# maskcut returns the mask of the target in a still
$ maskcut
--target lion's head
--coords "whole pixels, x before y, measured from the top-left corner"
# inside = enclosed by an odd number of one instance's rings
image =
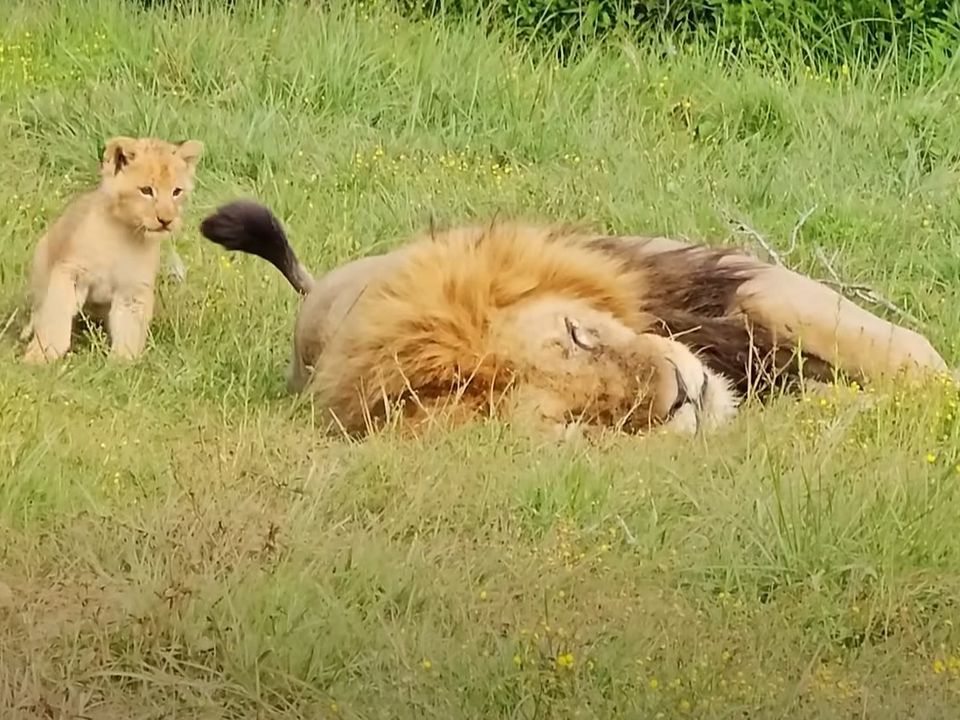
[[[713,372],[682,343],[653,334],[638,333],[612,315],[581,300],[554,296],[543,298],[505,309],[492,325],[491,350],[496,356],[507,359],[516,380],[509,412],[559,428],[572,424],[620,428],[628,432],[641,432],[668,422],[673,429],[684,431],[721,424],[734,413],[738,402],[727,380]]]
[[[114,137],[107,141],[101,165],[101,188],[110,198],[112,212],[117,219],[134,229],[153,234],[166,234],[178,231],[182,222],[182,207],[193,189],[196,166],[203,150],[201,141],[191,140],[176,144],[153,138]]]

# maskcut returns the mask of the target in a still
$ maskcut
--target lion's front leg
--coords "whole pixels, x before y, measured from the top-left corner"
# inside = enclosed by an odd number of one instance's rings
[[[770,266],[759,270],[756,276],[742,285],[737,294],[737,305],[755,324],[769,328],[779,337],[792,343],[799,343],[802,350],[830,363],[841,371],[858,379],[867,381],[900,373],[946,372],[946,362],[926,338],[916,332],[889,322],[860,307],[826,285],[782,267]]]
[[[32,334],[22,359],[24,363],[39,364],[56,360],[67,353],[71,345],[72,323],[86,299],[86,290],[78,286],[74,274],[66,268],[55,268],[50,274],[45,291],[34,311],[28,325]]]
[[[108,316],[108,328],[111,341],[111,346],[109,354],[111,358],[128,361],[138,358],[145,348],[154,308],[154,300],[153,287],[143,286],[114,297]]]

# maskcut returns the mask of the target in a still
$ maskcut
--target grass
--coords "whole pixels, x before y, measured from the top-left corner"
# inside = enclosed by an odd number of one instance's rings
[[[896,65],[841,67],[823,74],[788,61],[781,72],[726,60],[705,45],[673,54],[613,43],[563,66],[468,26],[411,24],[382,8],[213,10],[191,16],[104,0],[10,2],[0,34],[1,321],[22,306],[31,247],[68,195],[93,182],[99,145],[112,134],[198,137],[207,147],[179,249],[190,271],[184,284],[163,283],[148,353],[136,367],[113,367],[95,342],[50,369],[22,367],[10,332],[0,343],[0,716],[14,718],[857,718],[949,717],[960,700],[960,445],[955,388],[837,390],[828,396],[747,408],[727,434],[694,442],[672,438],[612,439],[599,448],[544,448],[493,422],[402,441],[385,434],[357,446],[316,434],[310,409],[284,395],[295,296],[277,273],[256,258],[227,257],[199,236],[196,223],[222,200],[252,194],[278,210],[302,256],[315,271],[397,243],[418,227],[501,214],[580,220],[614,231],[684,236],[710,243],[752,242],[730,232],[729,218],[749,223],[782,251],[800,214],[816,205],[787,263],[822,277],[815,250],[822,246],[845,279],[869,284],[910,312],[953,365],[960,326],[960,210],[956,198],[960,98],[950,75],[905,86]]]

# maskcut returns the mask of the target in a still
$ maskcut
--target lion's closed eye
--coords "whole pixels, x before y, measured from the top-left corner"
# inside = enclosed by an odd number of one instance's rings
[[[582,327],[577,321],[568,317],[564,318],[566,328],[570,338],[574,345],[586,351],[594,351],[599,346],[599,339],[595,333]]]

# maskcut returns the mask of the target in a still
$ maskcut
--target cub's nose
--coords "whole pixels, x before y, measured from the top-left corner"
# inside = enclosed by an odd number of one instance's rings
[[[171,223],[172,223],[172,219],[164,219],[158,217],[157,219],[162,229],[168,229]]]

